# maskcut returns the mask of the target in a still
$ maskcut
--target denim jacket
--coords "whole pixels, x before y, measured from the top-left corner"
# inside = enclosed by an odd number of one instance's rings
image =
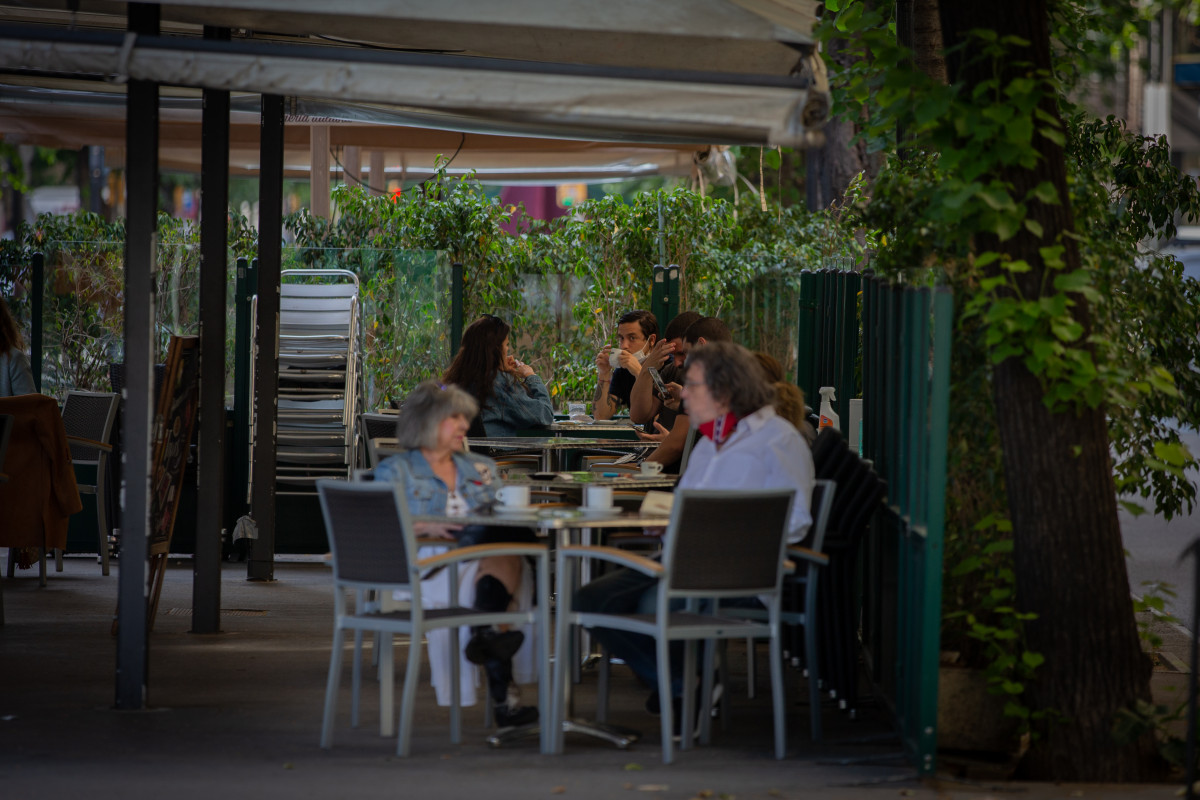
[[[397,482],[403,485],[410,514],[417,515],[445,513],[449,488],[435,473],[419,449],[412,449],[383,460],[375,469],[375,480]],[[496,465],[492,460],[480,455],[466,452],[452,455],[457,473],[457,490],[472,510],[494,502],[499,477]]]
[[[523,387],[510,374],[502,371],[496,377],[492,393],[481,412],[481,418],[488,437],[512,436],[519,430],[534,427],[544,427],[553,423],[553,409],[547,389],[539,377],[532,375],[526,378]]]
[[[32,394],[36,392],[28,359],[21,350],[14,348],[9,353],[0,353],[0,397],[6,397]]]

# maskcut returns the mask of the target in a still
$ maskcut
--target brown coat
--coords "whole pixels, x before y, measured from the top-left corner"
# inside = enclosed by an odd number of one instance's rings
[[[44,395],[33,394],[0,399],[0,414],[14,415],[14,423],[3,471],[8,475],[8,483],[0,483],[0,546],[62,548],[66,545],[69,517],[82,509],[61,414],[55,399]]]

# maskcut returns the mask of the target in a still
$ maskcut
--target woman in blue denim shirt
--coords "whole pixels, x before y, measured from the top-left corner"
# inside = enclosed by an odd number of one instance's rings
[[[420,384],[407,398],[397,424],[397,444],[406,451],[384,460],[375,470],[375,480],[401,483],[411,515],[444,514],[451,517],[462,516],[495,502],[498,472],[490,459],[463,451],[464,438],[478,407],[469,394],[454,386],[443,387],[433,381]],[[468,661],[484,666],[499,728],[536,722],[539,709],[520,705],[520,692],[513,680],[513,658],[525,640],[522,631],[513,630],[498,631],[488,626],[475,629],[463,652]],[[499,556],[474,561],[473,608],[489,611],[507,610],[525,577],[525,560],[515,556]],[[415,533],[470,544],[536,541],[531,529],[494,526],[467,526],[416,522]],[[448,605],[460,599],[446,597]],[[431,646],[431,669],[435,660]]]
[[[482,426],[482,434],[491,437],[510,436],[520,429],[549,426],[553,421],[553,409],[547,389],[532,368],[509,353],[509,335],[512,327],[498,317],[486,313],[464,330],[461,348],[444,376],[444,383],[458,385],[475,399],[480,409],[478,421]],[[473,436],[480,433],[477,424],[471,432]]]

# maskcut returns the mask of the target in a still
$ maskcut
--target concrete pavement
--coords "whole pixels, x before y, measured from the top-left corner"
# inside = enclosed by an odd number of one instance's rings
[[[564,756],[541,756],[534,740],[501,750],[487,748],[479,707],[464,711],[465,744],[450,745],[445,710],[437,708],[425,680],[418,698],[412,758],[395,758],[395,740],[378,737],[377,689],[365,681],[363,726],[350,729],[346,677],[332,751],[317,746],[332,619],[327,567],[317,563],[279,563],[276,583],[248,583],[241,564],[224,566],[222,634],[190,635],[191,568],[189,562],[171,563],[151,644],[149,711],[113,712],[115,641],[108,633],[117,591],[117,573],[104,579],[93,559],[68,558],[64,574],[51,573],[48,587],[41,589],[32,570],[4,583],[7,625],[0,630],[0,791],[9,800],[87,796],[91,798],[243,798],[439,797],[485,800],[538,797],[595,798],[972,798],[1175,798],[1176,786],[1096,786],[943,782],[919,783],[903,762],[884,713],[867,706],[853,722],[830,705],[823,710],[828,742],[816,747],[809,740],[803,678],[789,672],[789,758],[771,759],[768,691],[762,674],[758,699],[745,698],[744,662],[736,665],[727,696],[733,698],[731,730],[716,732],[714,746],[680,753],[675,765],[661,766],[656,720],[641,709],[645,693],[623,669],[615,669],[611,721],[643,730],[644,739],[626,752],[579,737],[568,737]],[[591,709],[595,676],[588,674],[579,690],[579,710]]]

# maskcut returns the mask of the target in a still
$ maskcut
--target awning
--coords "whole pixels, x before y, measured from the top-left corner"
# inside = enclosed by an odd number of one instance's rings
[[[689,176],[695,156],[710,149],[706,144],[631,144],[497,135],[413,127],[405,117],[397,118],[388,108],[357,104],[299,101],[291,103],[285,133],[285,174],[294,177],[309,177],[311,160],[310,134],[312,126],[327,126],[330,148],[335,152],[329,166],[337,171],[338,153],[351,146],[384,153],[385,178],[367,175],[368,184],[382,188],[388,179],[419,179],[432,172],[437,156],[454,157],[447,171],[454,175],[473,172],[481,182],[508,184],[611,181],[656,175]],[[125,99],[123,86],[60,80],[51,88],[17,84],[0,84],[0,131],[9,142],[75,149],[86,146],[104,146],[109,166],[123,166],[125,141]],[[195,172],[200,170],[201,104],[198,90],[164,89],[160,102],[160,167],[165,170]],[[259,158],[259,94],[233,97],[230,130],[230,174],[257,174]]]
[[[283,3],[260,0],[174,2],[162,7],[164,36],[136,37],[114,30],[124,19],[93,12],[125,8],[122,3],[80,4],[84,18],[24,7],[4,16],[52,24],[0,27],[0,68],[29,74],[149,80],[168,85],[283,95],[305,101],[379,104],[423,127],[600,140],[737,144],[804,145],[828,115],[829,98],[823,68],[811,45],[814,0],[693,0],[583,2],[579,0],[529,0],[507,3],[451,0],[435,3],[376,0],[335,4],[306,0]],[[232,41],[222,42],[187,36],[189,24],[236,28]],[[66,28],[68,20],[86,20],[92,29]]]

